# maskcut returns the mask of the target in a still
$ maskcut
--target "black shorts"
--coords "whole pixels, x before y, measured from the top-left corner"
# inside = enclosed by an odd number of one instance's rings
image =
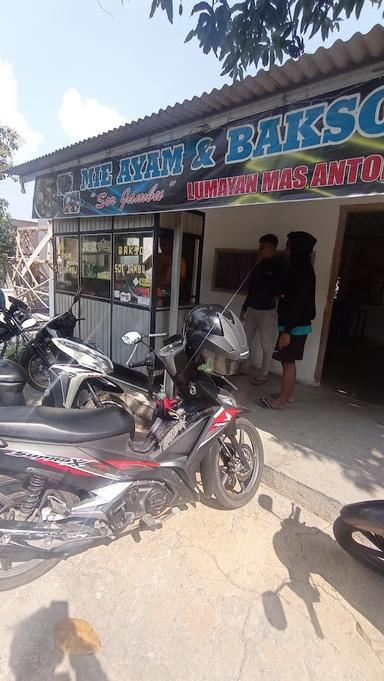
[[[291,335],[290,344],[286,347],[281,349],[280,350],[276,344],[276,347],[272,358],[282,363],[294,363],[295,361],[302,360],[303,357],[305,344],[307,339],[307,335]]]

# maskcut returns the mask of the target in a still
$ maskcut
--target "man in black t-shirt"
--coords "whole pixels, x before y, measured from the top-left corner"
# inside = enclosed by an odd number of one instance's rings
[[[266,234],[259,239],[259,259],[250,276],[248,294],[242,308],[241,319],[244,323],[244,327],[250,351],[250,364],[252,373],[251,384],[260,385],[266,382],[269,372],[278,333],[276,303],[282,289],[285,269],[284,259],[276,256],[278,240],[274,234]],[[258,332],[263,355],[261,371],[255,375],[256,361],[253,348],[254,339]],[[241,373],[249,373],[249,361],[241,366]]]

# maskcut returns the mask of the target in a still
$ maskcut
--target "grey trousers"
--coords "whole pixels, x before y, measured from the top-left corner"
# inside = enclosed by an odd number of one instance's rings
[[[262,360],[261,375],[265,376],[269,373],[278,334],[277,313],[276,309],[270,310],[258,310],[248,307],[244,323],[244,328],[250,352],[250,358],[242,364],[242,369],[245,370],[249,369],[249,364],[252,368],[256,366],[256,355],[254,347],[255,336],[259,332],[259,338],[262,351]]]

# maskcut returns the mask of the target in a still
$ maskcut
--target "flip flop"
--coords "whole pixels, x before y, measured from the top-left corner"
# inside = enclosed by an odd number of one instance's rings
[[[250,383],[253,385],[259,386],[265,384],[267,380],[266,378],[263,378],[259,376],[257,377],[255,377],[250,380]]]
[[[275,393],[270,395],[270,398],[274,400],[278,399],[279,395],[278,393]],[[289,398],[291,399],[288,399],[288,401],[291,405],[293,402],[293,398]]]
[[[270,399],[266,397],[262,397],[261,399],[260,397],[260,402],[261,406],[267,409],[276,410],[282,410],[285,408],[282,406],[273,406],[271,401]]]

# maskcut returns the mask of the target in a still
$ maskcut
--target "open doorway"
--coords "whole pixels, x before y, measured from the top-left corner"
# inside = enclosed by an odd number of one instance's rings
[[[383,210],[351,212],[347,215],[339,269],[334,295],[334,300],[322,377],[322,382],[332,388],[362,400],[384,405],[384,205]]]

